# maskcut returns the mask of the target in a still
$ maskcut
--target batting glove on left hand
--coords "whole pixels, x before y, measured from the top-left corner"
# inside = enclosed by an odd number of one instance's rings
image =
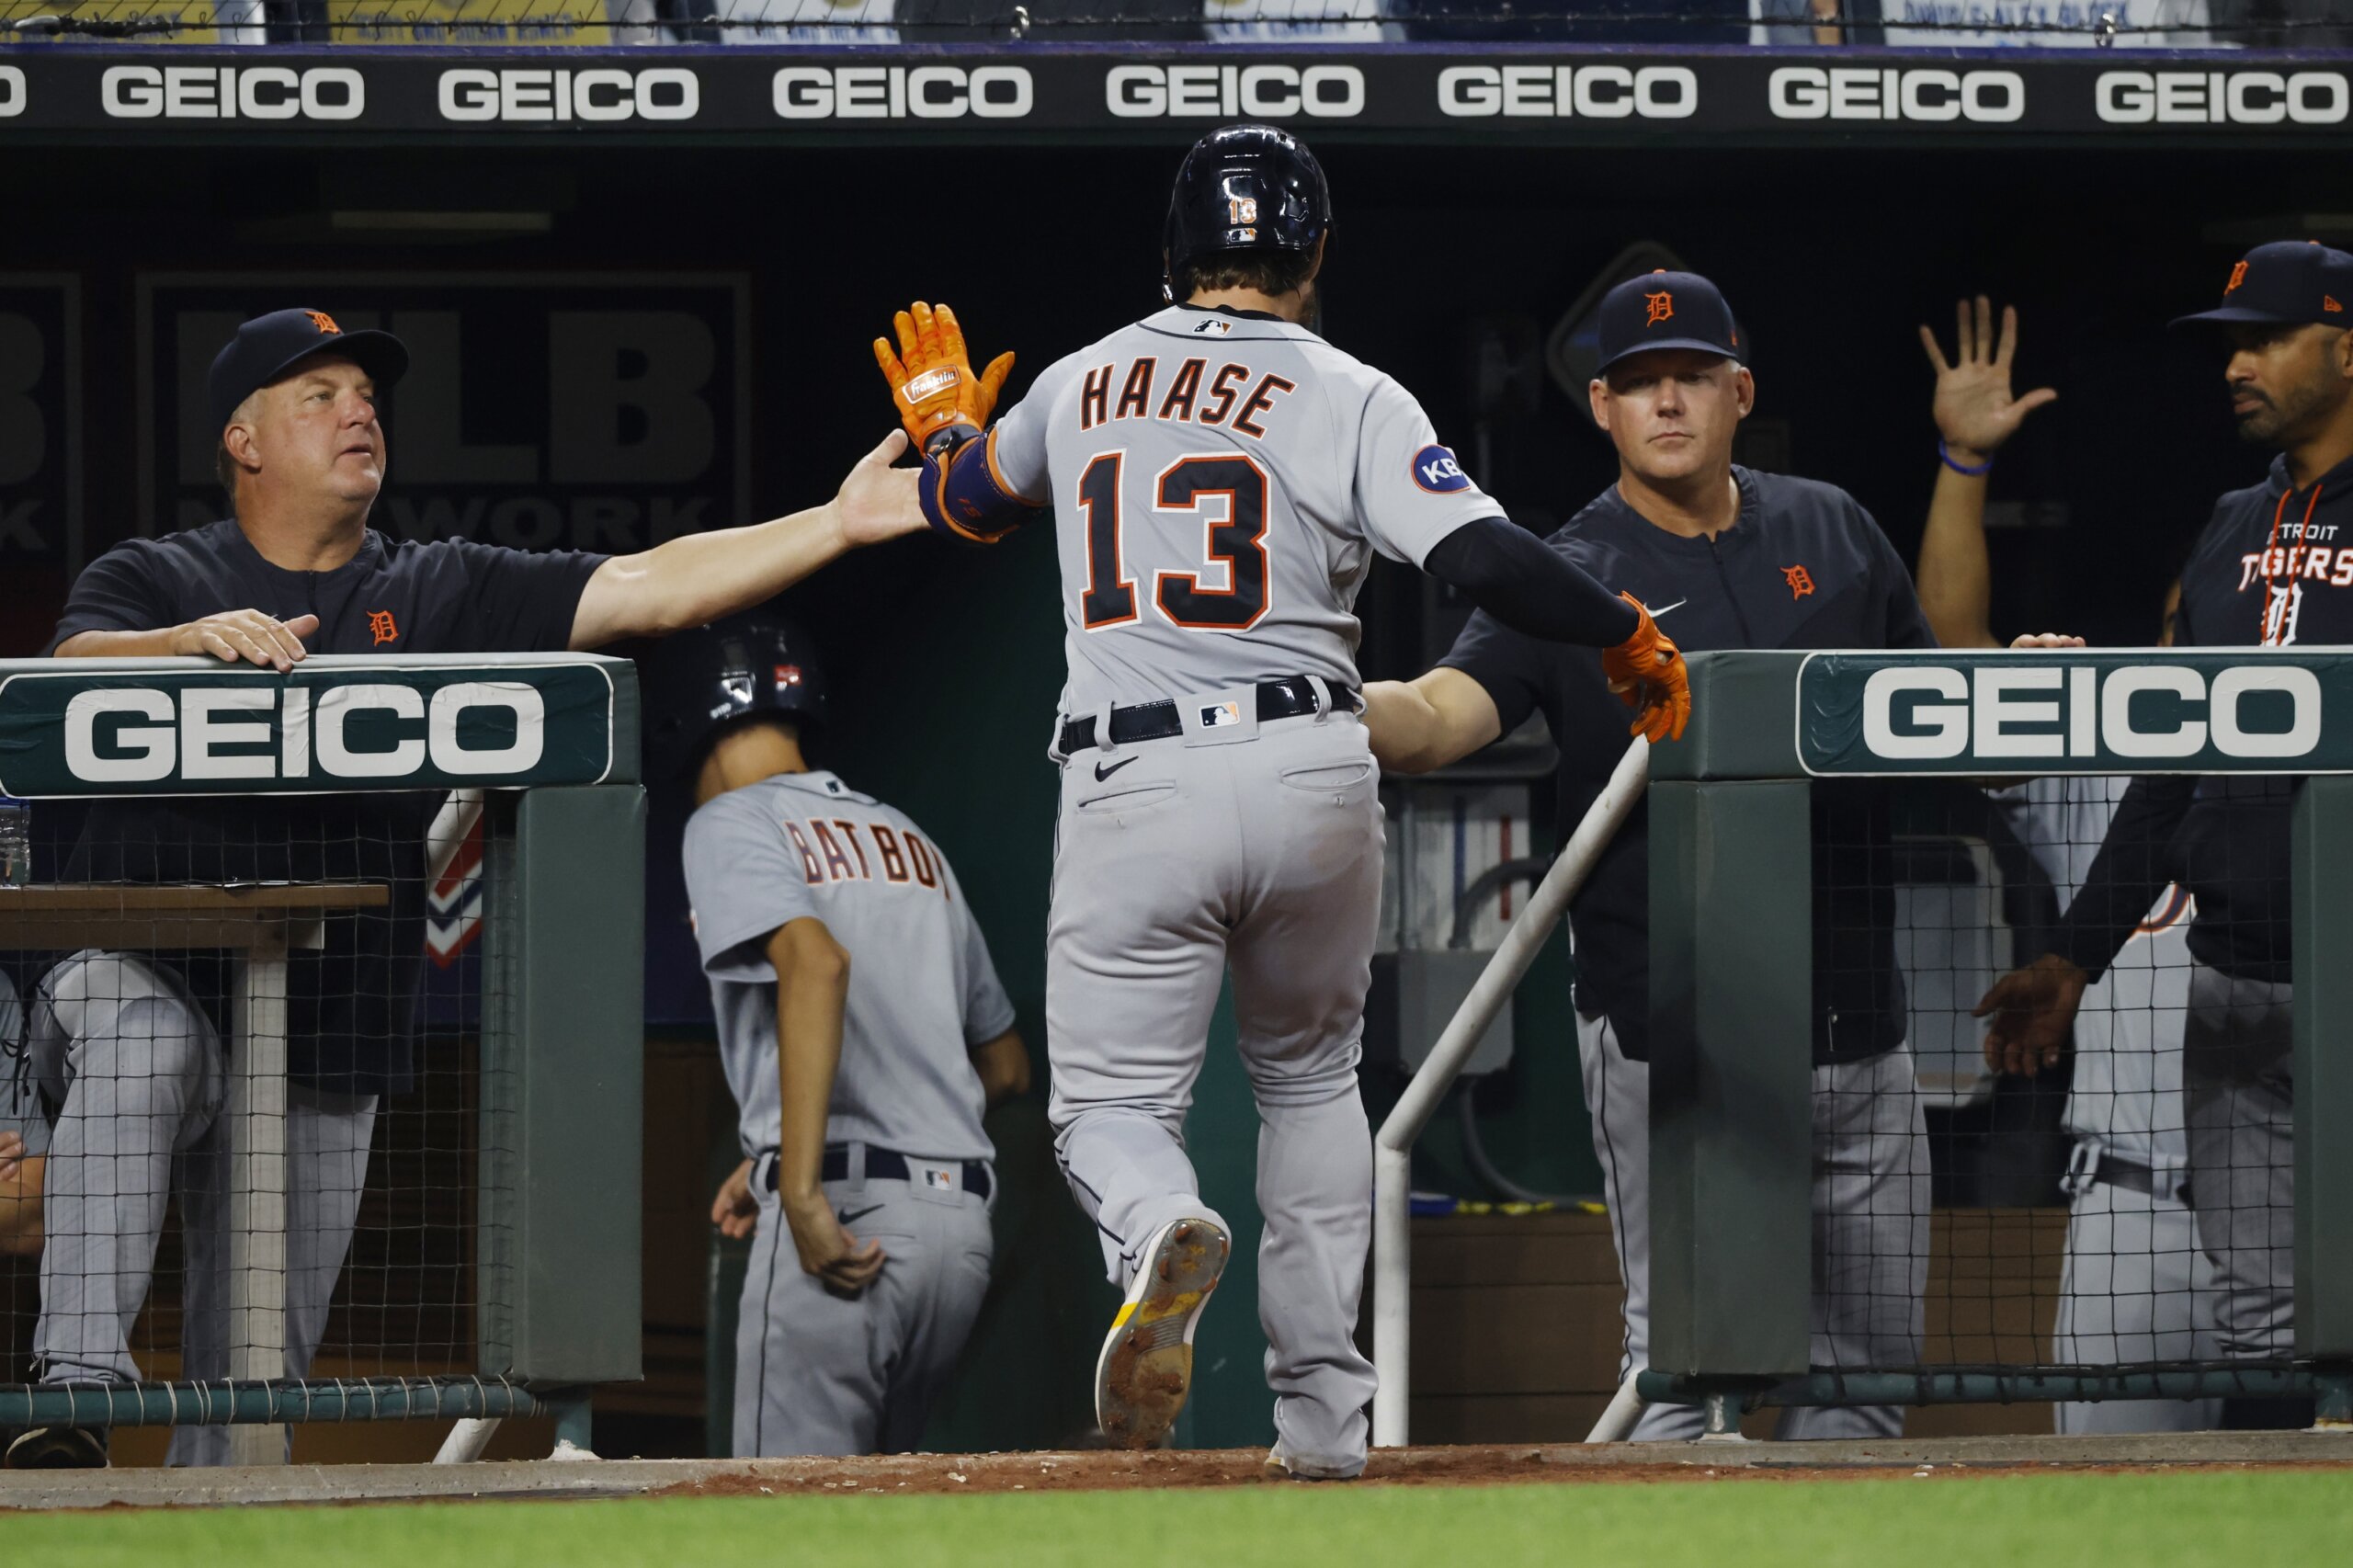
[[[886,338],[873,340],[875,358],[891,387],[909,437],[926,456],[962,437],[983,433],[1002,387],[1016,359],[1011,352],[1001,354],[976,376],[970,367],[966,344],[953,311],[944,303],[936,308],[919,301],[893,317],[899,347],[895,355]]]

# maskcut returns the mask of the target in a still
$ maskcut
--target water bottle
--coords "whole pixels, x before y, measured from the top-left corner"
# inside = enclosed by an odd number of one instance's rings
[[[0,793],[0,886],[19,887],[28,885],[31,880],[30,812],[27,801]]]

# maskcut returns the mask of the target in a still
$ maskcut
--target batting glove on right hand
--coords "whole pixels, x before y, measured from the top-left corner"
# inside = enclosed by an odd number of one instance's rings
[[[1654,744],[1667,739],[1680,739],[1692,711],[1687,667],[1677,646],[1660,631],[1647,608],[1630,594],[1619,595],[1638,611],[1638,626],[1626,642],[1604,652],[1602,663],[1610,688],[1638,712],[1629,733],[1646,736]]]
[[[899,346],[895,355],[886,338],[873,340],[875,358],[891,387],[907,433],[918,450],[927,455],[957,439],[983,433],[1016,356],[1009,352],[995,358],[977,377],[971,369],[962,333],[952,310],[944,303],[936,309],[919,301],[893,317]]]

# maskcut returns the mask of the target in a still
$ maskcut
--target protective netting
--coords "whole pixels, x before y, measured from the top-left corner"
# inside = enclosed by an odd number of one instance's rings
[[[0,1290],[7,1346],[0,1397],[35,1387],[296,1378],[333,1381],[472,1375],[477,1367],[478,1199],[499,1152],[480,1149],[483,1011],[500,995],[483,963],[484,861],[504,830],[480,792],[40,801],[33,804],[30,883],[0,889],[0,1035],[7,1048],[0,1120],[19,1155],[0,1171]],[[175,1435],[174,1459],[197,1463],[226,1457],[229,1427],[211,1425]]]
[[[1814,1000],[1832,1060],[1815,1068],[1815,1364],[1838,1373],[2082,1368],[2143,1371],[2284,1367],[2293,1349],[2293,1213],[2285,828],[2290,781],[2245,779],[2216,820],[2231,825],[2228,908],[2201,911],[2173,875],[2172,851],[2116,824],[2131,779],[2051,777],[1996,788],[1942,782],[1817,784]],[[2062,1427],[2081,1430],[2214,1426],[2220,1407],[2207,1401],[2062,1407]],[[2070,951],[2091,978],[2070,1020],[2066,985],[2006,994],[2006,1027],[1972,1015],[2004,975]],[[2096,933],[2083,916],[2100,901],[2142,912]],[[2192,789],[2188,780],[2150,780],[2139,788]]]
[[[2353,10],[2341,0],[1690,0],[1681,5],[1654,0],[83,0],[76,4],[0,0],[0,38],[89,37],[235,46],[297,43],[567,45],[824,43],[1045,39],[1603,41],[1707,44],[2126,47],[2353,48]]]

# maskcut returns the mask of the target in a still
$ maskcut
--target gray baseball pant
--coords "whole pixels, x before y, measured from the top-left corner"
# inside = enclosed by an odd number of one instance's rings
[[[1930,1234],[1931,1180],[1925,1126],[1908,1045],[1875,1056],[1813,1069],[1813,1236],[1810,1360],[1816,1369],[1901,1369],[1920,1364]],[[1620,1374],[1649,1364],[1649,1068],[1624,1056],[1608,1019],[1579,1017],[1578,1036],[1583,1078],[1623,1284],[1625,1336]],[[1900,1406],[1856,1406],[1785,1408],[1775,1428],[1779,1438],[1878,1437],[1901,1435]],[[1703,1435],[1706,1418],[1698,1406],[1653,1405],[1643,1411],[1632,1440],[1687,1440]]]
[[[988,1203],[967,1190],[932,1187],[922,1180],[924,1170],[958,1172],[961,1165],[912,1163],[916,1180],[851,1177],[824,1184],[829,1201],[858,1241],[879,1240],[887,1260],[874,1281],[855,1296],[843,1296],[803,1270],[763,1164],[754,1186],[759,1208],[737,1324],[733,1437],[735,1457],[843,1456],[915,1450],[935,1397],[955,1369],[988,1288],[994,1250]]]
[[[2294,1353],[2294,1160],[2291,986],[2234,978],[2200,963],[2192,971],[2184,1040],[2184,1092],[2188,1129],[2190,1187],[2200,1243],[2215,1267],[2217,1344],[2224,1358],[2286,1358]]]
[[[2054,1338],[2054,1358],[2059,1364],[2096,1366],[2214,1358],[2214,1270],[2198,1244],[2196,1217],[2188,1205],[2172,1197],[2154,1197],[2085,1176],[2070,1176],[2071,1206]],[[2064,1435],[2211,1430],[2220,1423],[2220,1399],[2068,1402],[2056,1404],[2056,1431]]]
[[[229,1375],[228,1236],[232,1215],[227,1129],[219,1113],[226,1092],[222,1045],[210,1020],[175,994],[153,994],[124,1004],[107,1031],[36,1040],[36,1050],[63,1051],[63,1058],[31,1064],[43,1082],[66,1085],[45,1175],[42,1306],[34,1353],[44,1382],[139,1380],[128,1336],[149,1291],[170,1183],[177,1170],[185,1241],[183,1376],[223,1380]],[[289,1089],[285,1376],[307,1376],[356,1221],[376,1107],[375,1096],[337,1096],[293,1084]],[[177,1428],[170,1445],[169,1463],[227,1464],[228,1429],[213,1426]],[[110,953],[74,963],[143,962]]]
[[[1167,1221],[1191,1214],[1226,1222],[1203,1205],[1182,1136],[1223,972],[1232,972],[1237,1042],[1259,1112],[1256,1199],[1263,1217],[1259,1311],[1278,1437],[1294,1462],[1348,1472],[1364,1462],[1374,1374],[1354,1340],[1370,1231],[1371,1142],[1356,1074],[1379,909],[1383,846],[1375,768],[1360,722],[1343,712],[1256,725],[1251,691],[1232,694],[1244,722],[1209,730],[1199,722],[1209,698],[1179,703],[1188,732],[1180,737],[1083,752],[1064,765],[1049,940],[1047,1009],[1058,1156],[1078,1202],[1098,1228],[1109,1278],[1126,1289],[1143,1244]]]

